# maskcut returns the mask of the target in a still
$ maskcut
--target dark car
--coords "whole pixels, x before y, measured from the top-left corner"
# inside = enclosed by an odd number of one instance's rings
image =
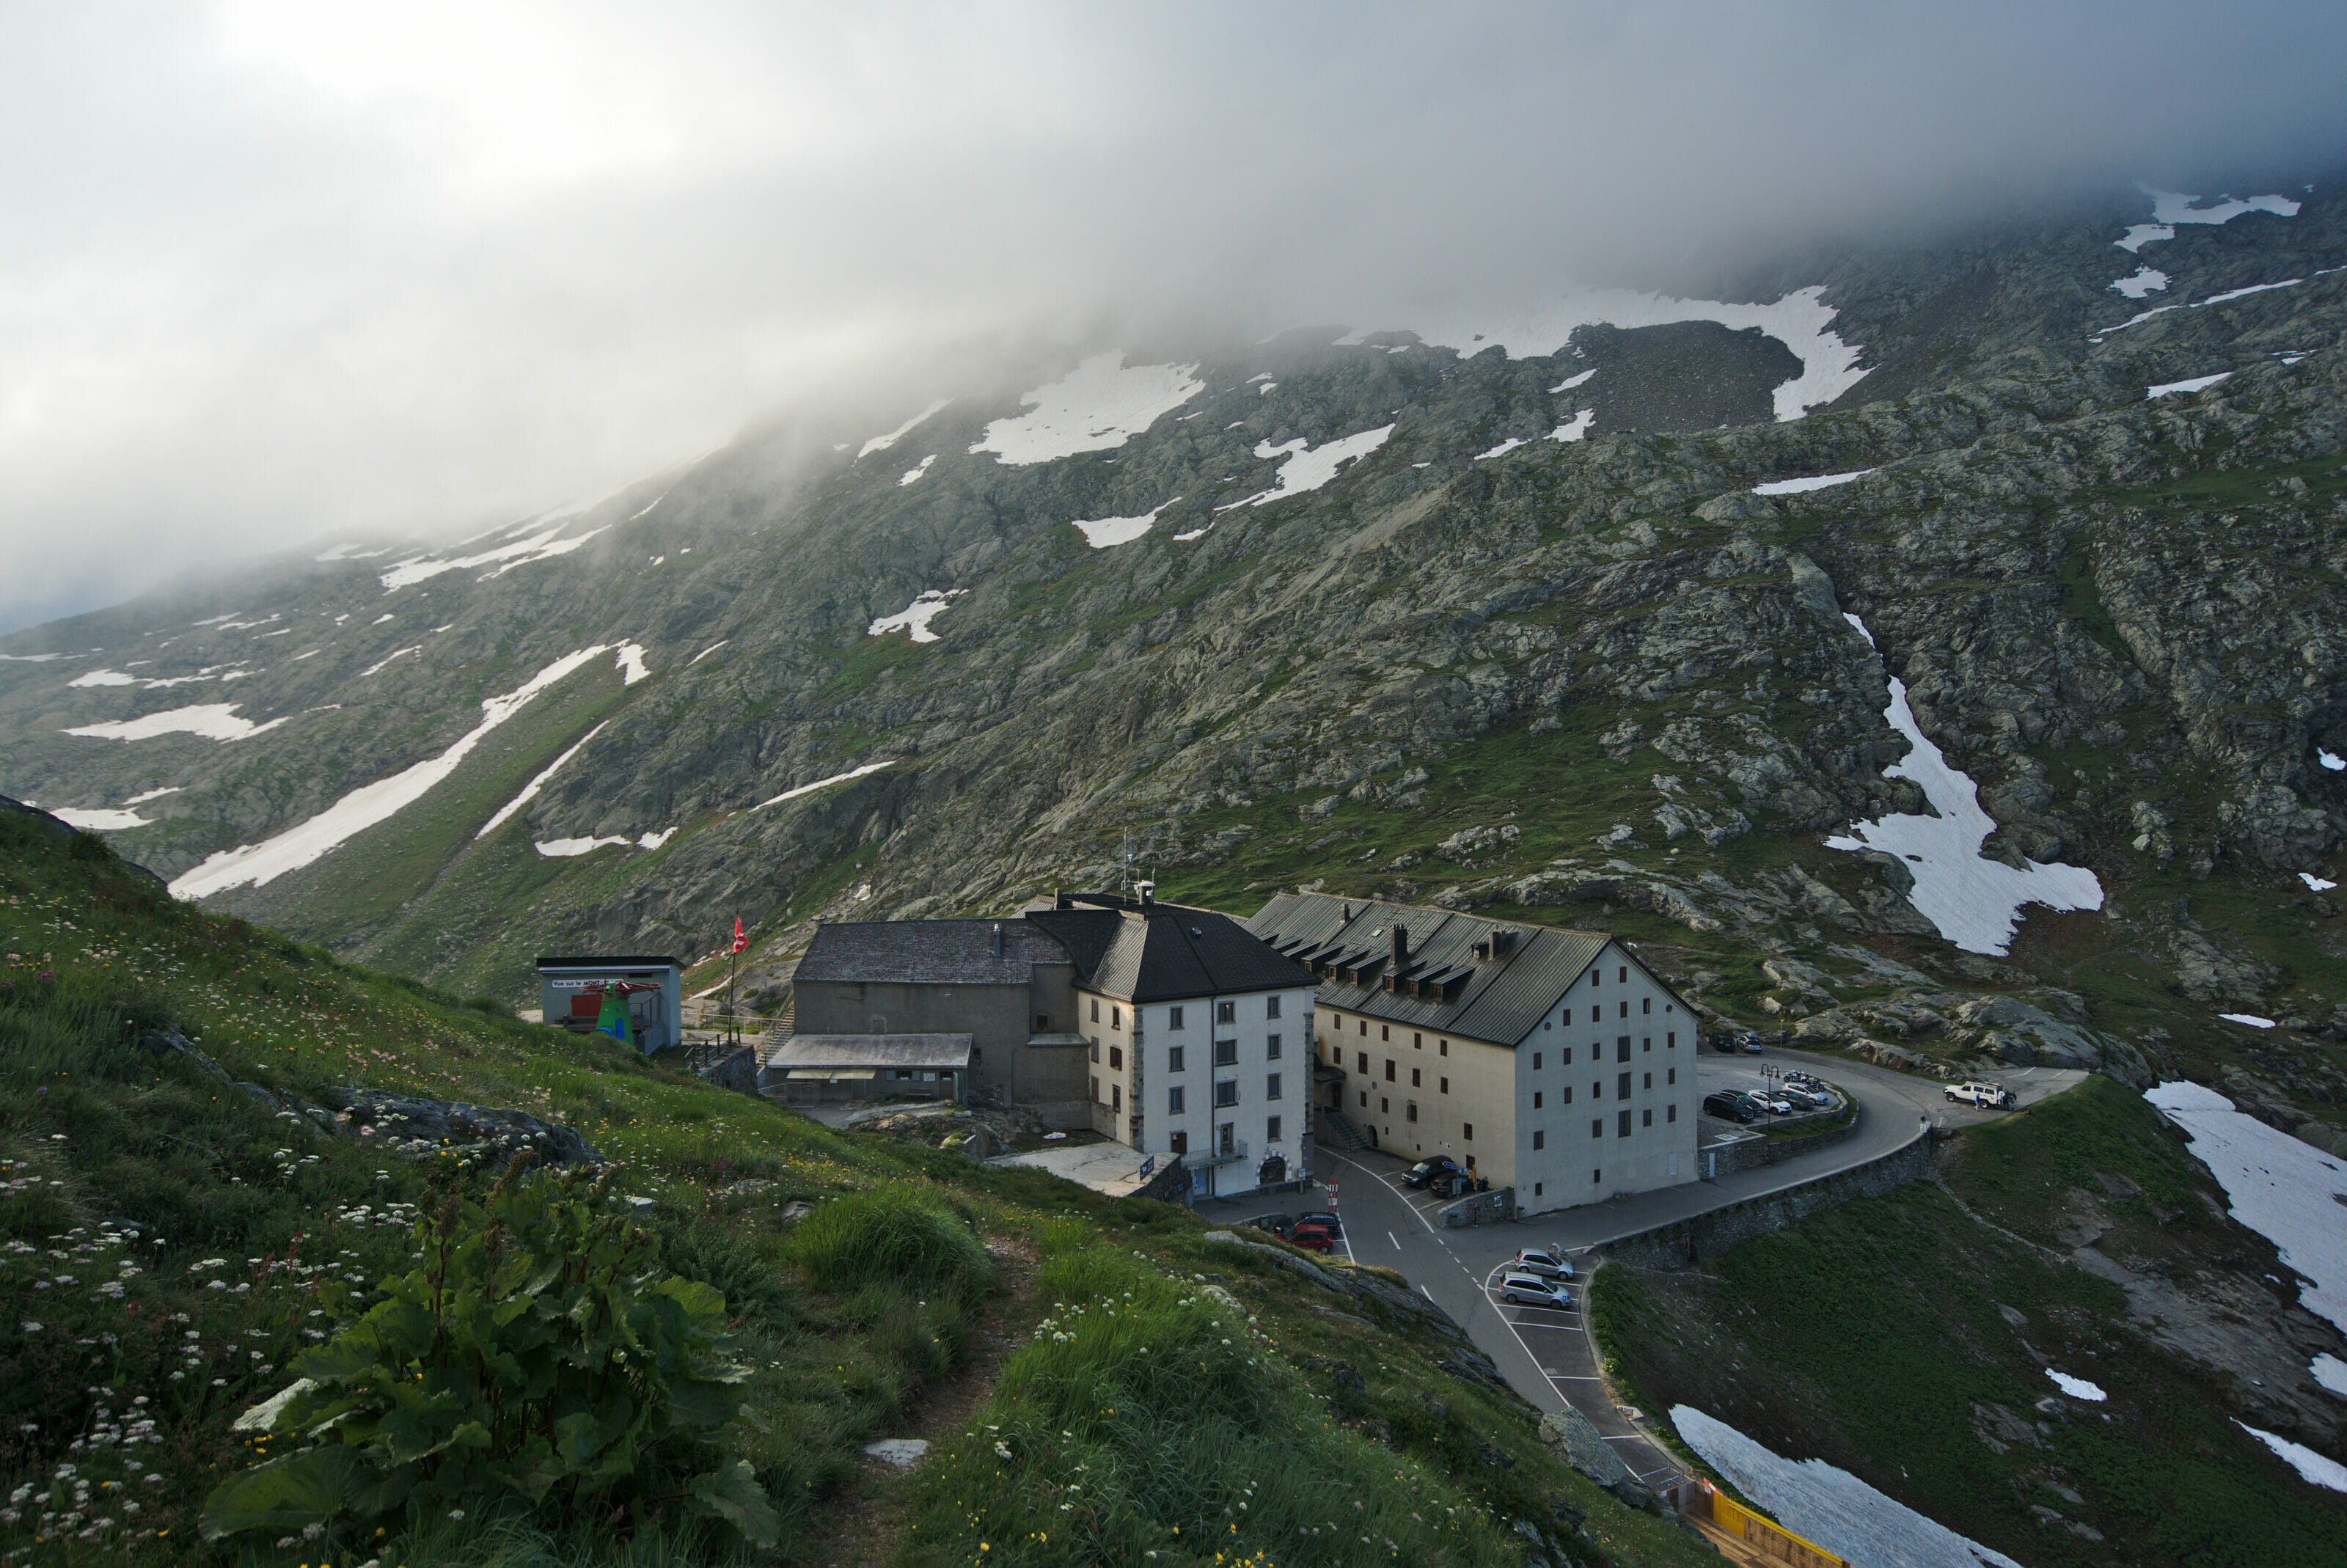
[[[1239,1223],[1245,1225],[1264,1230],[1277,1235],[1286,1236],[1298,1222],[1298,1216],[1284,1213],[1260,1214]]]
[[[1460,1167],[1447,1156],[1437,1156],[1418,1163],[1412,1166],[1403,1178],[1405,1185],[1414,1189],[1425,1188],[1431,1180],[1446,1173],[1459,1171]]]
[[[1758,1114],[1737,1095],[1724,1091],[1708,1095],[1702,1101],[1702,1113],[1740,1123],[1747,1123],[1757,1120]]]
[[[1308,1212],[1296,1216],[1296,1222],[1297,1225],[1314,1225],[1326,1230],[1333,1236],[1341,1236],[1343,1233],[1339,1216],[1333,1212]]]

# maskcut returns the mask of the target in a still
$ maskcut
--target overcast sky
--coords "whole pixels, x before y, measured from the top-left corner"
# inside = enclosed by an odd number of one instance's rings
[[[1502,308],[1571,275],[1622,282],[1690,256],[1731,260],[1805,238],[1959,214],[2106,180],[2175,181],[2336,162],[2347,146],[2347,5],[2307,4],[1758,5],[908,6],[696,3],[108,4],[0,6],[0,630],[108,602],[178,570],[356,530],[431,534],[584,498],[719,445],[760,412],[846,384],[918,400],[943,346],[1092,333],[1113,321],[1355,322],[1419,301],[1482,300]]]

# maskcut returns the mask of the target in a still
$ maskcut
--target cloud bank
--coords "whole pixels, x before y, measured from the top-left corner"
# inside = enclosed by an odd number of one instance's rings
[[[2347,12],[2313,5],[1888,7],[1866,5],[1490,6],[797,7],[691,0],[654,8],[576,1],[328,8],[293,0],[231,0],[210,6],[14,7],[0,26],[0,534],[15,569],[0,589],[0,630],[107,601],[193,565],[355,530],[441,531],[589,497],[726,441],[748,418],[838,382],[883,380],[922,401],[995,343],[1095,341],[1112,322],[1243,330],[1522,302],[1566,280],[1633,284],[1758,260],[1787,246],[2009,209],[2137,178],[2182,189],[2335,159],[2347,115],[2332,77],[2347,49]]]

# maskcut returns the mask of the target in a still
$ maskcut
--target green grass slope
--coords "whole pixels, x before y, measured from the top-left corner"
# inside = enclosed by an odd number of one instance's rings
[[[826,1560],[847,1519],[882,1519],[886,1557],[902,1563],[1523,1563],[1526,1553],[1624,1564],[1694,1563],[1703,1551],[1671,1523],[1623,1508],[1545,1450],[1522,1401],[1440,1369],[1445,1343],[1418,1320],[1305,1286],[1167,1205],[1111,1202],[1039,1173],[976,1167],[945,1153],[845,1133],[610,1050],[172,901],[88,835],[60,839],[12,815],[0,830],[0,1561],[350,1564],[796,1563]],[[723,1292],[724,1343],[743,1403],[721,1442],[749,1465],[780,1523],[774,1543],[759,1546],[648,1481],[596,1508],[527,1506],[508,1493],[377,1511],[205,1540],[206,1499],[258,1465],[302,1457],[321,1432],[235,1430],[238,1414],[331,1361],[356,1315],[415,1295],[436,1223],[493,1195],[500,1173],[476,1152],[441,1148],[418,1158],[313,1127],[293,1108],[351,1083],[527,1111],[577,1130],[613,1163],[610,1191],[654,1201],[638,1219],[614,1205],[598,1235],[641,1226],[659,1267]],[[861,1457],[864,1442],[902,1433],[933,1439],[933,1459],[902,1477]],[[265,1099],[139,1041],[174,1028]]]

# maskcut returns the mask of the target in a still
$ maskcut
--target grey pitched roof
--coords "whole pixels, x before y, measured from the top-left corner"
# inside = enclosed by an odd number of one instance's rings
[[[829,981],[983,985],[1027,985],[1035,964],[1070,962],[1070,953],[1051,933],[1026,920],[1014,917],[997,921],[980,919],[845,922],[822,924],[794,975],[794,983]],[[1002,934],[1002,955],[993,953],[994,931],[999,925]]]
[[[1424,1030],[1451,1033],[1507,1045],[1520,1040],[1557,1004],[1614,939],[1606,933],[1563,930],[1489,919],[1439,908],[1348,900],[1317,893],[1276,896],[1245,925],[1279,952],[1307,965],[1327,964],[1317,993],[1321,1005]],[[1419,997],[1385,989],[1394,963],[1393,937],[1398,925],[1408,933],[1400,976],[1406,981],[1434,983],[1432,994]],[[1512,934],[1504,953],[1479,959],[1475,946],[1500,932]],[[1355,974],[1350,981],[1338,978],[1338,970]]]
[[[1061,895],[1055,907],[1030,909],[1028,919],[1062,938],[1078,959],[1080,976],[1090,989],[1137,1002],[1312,987],[1316,982],[1308,968],[1274,951],[1240,922],[1217,911],[1153,901],[1144,902],[1105,894]]]
[[[974,1039],[968,1032],[863,1035],[794,1035],[784,1042],[765,1063],[772,1069],[846,1069],[967,1070]]]

